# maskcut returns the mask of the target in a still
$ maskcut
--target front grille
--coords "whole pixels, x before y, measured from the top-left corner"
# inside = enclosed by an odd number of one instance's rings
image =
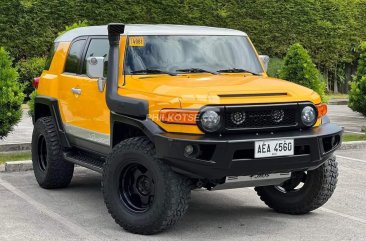
[[[296,104],[292,105],[291,104],[287,105],[272,105],[262,106],[264,105],[257,106],[225,107],[225,128],[228,130],[236,130],[240,129],[242,130],[249,129],[253,130],[254,129],[276,128],[283,127],[296,127],[298,124],[297,118],[298,114],[298,109]]]

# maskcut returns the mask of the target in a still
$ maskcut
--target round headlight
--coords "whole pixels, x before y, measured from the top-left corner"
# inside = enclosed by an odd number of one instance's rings
[[[217,112],[212,110],[207,110],[209,111],[205,111],[201,116],[201,124],[203,129],[208,132],[213,132],[217,131],[220,127],[220,116]]]
[[[304,125],[309,127],[315,124],[317,118],[317,114],[315,109],[314,108],[310,106],[307,106],[303,108],[301,115],[301,119]]]

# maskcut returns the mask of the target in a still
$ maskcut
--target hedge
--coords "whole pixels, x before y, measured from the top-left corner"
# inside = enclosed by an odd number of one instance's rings
[[[113,22],[136,23],[160,23],[183,24],[206,25],[233,28],[247,32],[260,52],[275,57],[284,57],[289,46],[298,41],[308,50],[316,63],[327,68],[332,68],[340,62],[351,63],[357,58],[354,50],[361,40],[366,38],[366,29],[363,24],[366,17],[366,0],[349,1],[339,0],[324,0],[320,1],[308,0],[293,0],[289,1],[267,0],[252,0],[246,1],[224,0],[158,0],[154,1],[134,0],[97,0],[93,1],[73,0],[9,0],[0,2],[0,30],[1,34],[0,44],[8,48],[16,60],[38,56],[45,56],[52,42],[59,32],[64,30],[64,26],[70,25],[81,20],[87,20],[90,25],[98,25]]]
[[[46,62],[46,58],[44,57],[32,57],[32,58],[20,60],[17,64],[17,68],[19,75],[19,82],[23,84],[25,89],[24,88],[24,93],[26,96],[27,100],[34,89],[34,87],[32,86],[32,82],[34,78],[40,76],[42,72],[44,69]]]

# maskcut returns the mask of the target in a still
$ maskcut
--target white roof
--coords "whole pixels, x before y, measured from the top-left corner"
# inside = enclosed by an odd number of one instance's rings
[[[224,28],[208,27],[204,26],[184,25],[153,24],[126,24],[124,34],[127,35],[221,35],[244,36],[248,35],[242,31]],[[98,36],[108,36],[107,28],[107,24],[102,26],[94,26],[77,28],[69,31],[58,37],[54,42],[69,42],[77,37],[82,36],[87,36],[91,35]]]

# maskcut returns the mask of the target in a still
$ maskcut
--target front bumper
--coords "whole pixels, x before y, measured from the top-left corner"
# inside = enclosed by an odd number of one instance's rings
[[[300,130],[287,131],[275,133],[257,134],[248,134],[217,136],[210,136],[166,133],[155,135],[154,140],[158,157],[166,161],[179,173],[195,178],[219,179],[228,176],[244,176],[257,174],[289,172],[314,169],[323,164],[334,152],[341,144],[341,136],[344,130],[335,124],[327,123],[315,128],[300,131]],[[255,141],[261,140],[280,139],[285,139],[287,138],[294,139],[295,149],[295,153],[293,156],[277,157],[272,157],[257,159],[254,158],[254,149]],[[191,157],[184,154],[184,150],[187,145],[193,145],[200,149],[200,154],[196,157]]]

